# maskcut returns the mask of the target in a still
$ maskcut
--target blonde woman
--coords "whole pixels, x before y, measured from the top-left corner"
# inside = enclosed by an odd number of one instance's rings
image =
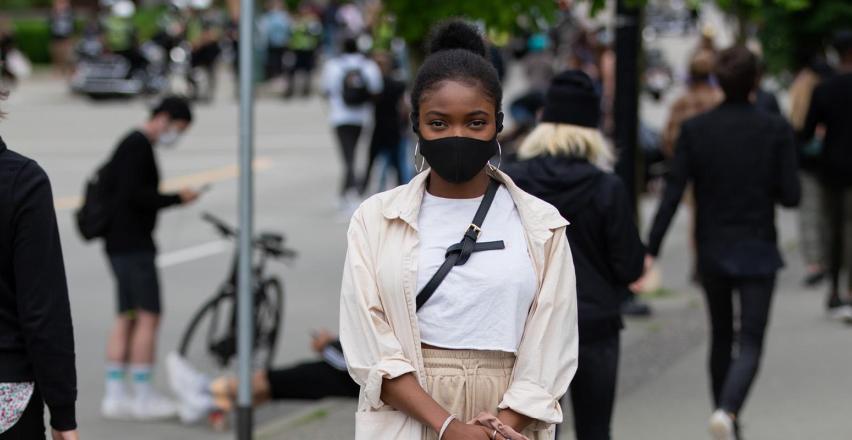
[[[437,29],[432,41],[431,53],[419,70],[411,91],[412,123],[419,140],[418,149],[431,168],[415,177],[409,184],[366,200],[353,216],[348,233],[348,250],[342,281],[340,337],[350,373],[361,389],[356,422],[356,440],[544,440],[553,438],[553,425],[563,421],[559,400],[566,391],[577,367],[576,289],[573,263],[565,235],[567,223],[553,207],[520,190],[511,179],[487,162],[501,150],[495,137],[502,127],[501,88],[495,69],[486,59],[483,39],[473,26],[454,20]],[[418,168],[426,165],[418,158]]]
[[[506,170],[522,189],[554,205],[571,224],[566,234],[574,256],[577,283],[580,338],[579,343],[579,368],[570,388],[577,440],[610,438],[610,422],[614,403],[619,352],[619,333],[622,327],[620,304],[629,292],[627,286],[642,275],[645,251],[634,222],[626,191],[619,178],[606,170],[612,162],[613,157],[599,130],[600,100],[589,77],[581,71],[567,71],[555,76],[548,90],[541,122],[524,141],[519,150],[520,161]]]

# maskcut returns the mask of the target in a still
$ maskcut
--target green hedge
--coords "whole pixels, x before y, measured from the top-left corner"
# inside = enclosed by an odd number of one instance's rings
[[[34,64],[42,64],[50,62],[50,54],[49,50],[50,38],[50,30],[46,19],[30,18],[14,20],[15,40],[18,47]]]
[[[43,64],[50,63],[50,31],[47,19],[46,17],[19,18],[13,19],[15,38],[18,48],[35,64]],[[137,29],[140,40],[145,41],[151,38],[157,31],[157,21],[165,7],[139,8],[133,18],[133,22]],[[82,28],[83,22],[78,19],[77,30]]]

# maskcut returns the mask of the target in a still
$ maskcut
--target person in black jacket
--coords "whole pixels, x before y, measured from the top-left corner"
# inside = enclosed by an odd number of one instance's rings
[[[507,167],[506,171],[520,188],[554,205],[569,222],[567,237],[572,251],[577,280],[578,320],[580,337],[578,370],[570,388],[577,440],[610,439],[610,424],[614,404],[620,341],[619,333],[623,326],[620,309],[623,299],[630,294],[627,286],[643,274],[645,250],[638,233],[625,187],[619,178],[598,165],[612,161],[612,155],[598,129],[600,114],[600,101],[591,79],[582,71],[566,71],[554,77],[548,90],[541,123],[530,133],[520,147],[518,154],[522,161]]]
[[[658,256],[663,237],[671,222],[688,182],[693,184],[697,212],[696,233],[698,268],[706,295],[712,331],[710,370],[715,411],[711,418],[711,431],[717,439],[734,439],[737,435],[736,419],[758,370],[776,273],[784,265],[776,243],[775,204],[795,207],[801,198],[792,128],[780,117],[758,109],[748,98],[756,86],[757,58],[745,47],[734,47],[721,52],[717,60],[716,74],[726,98],[717,108],[688,120],[683,125],[663,197],[651,230],[648,246],[650,255]],[[739,294],[739,326],[735,334],[733,299],[734,290]],[[734,341],[738,342],[736,356],[733,351]]]
[[[0,138],[0,440],[37,440],[45,438],[44,405],[49,406],[53,440],[77,440],[75,410],[77,392],[73,330],[64,265],[50,182],[45,172],[35,161],[7,149],[5,143]]]
[[[852,31],[845,30],[837,35],[834,44],[840,58],[837,74],[819,84],[814,90],[804,126],[798,137],[805,142],[813,140],[818,128],[824,128],[824,136],[821,149],[817,155],[816,167],[825,195],[825,216],[827,220],[831,245],[828,253],[830,288],[826,306],[833,317],[845,319],[852,324],[852,258],[844,263],[844,255],[849,255],[848,240],[844,233],[847,224],[852,216],[852,154],[852,95]],[[841,297],[840,277],[845,264],[847,275],[846,298]]]
[[[130,133],[120,142],[105,168],[105,178],[111,191],[112,216],[105,237],[105,250],[116,280],[118,314],[109,337],[107,349],[106,390],[101,409],[103,416],[109,418],[125,418],[132,417],[142,420],[174,417],[177,409],[173,403],[153,390],[151,383],[151,373],[154,362],[156,338],[161,310],[159,279],[155,263],[156,247],[152,236],[159,211],[170,206],[190,203],[198,197],[198,193],[188,188],[173,194],[164,194],[159,191],[160,177],[153,145],[169,146],[174,144],[191,123],[192,117],[189,106],[183,98],[167,97],[152,111],[150,119],[141,128]],[[129,362],[135,397],[131,400],[124,383]]]

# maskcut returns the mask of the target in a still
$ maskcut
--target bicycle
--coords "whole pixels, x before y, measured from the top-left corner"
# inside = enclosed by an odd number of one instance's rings
[[[237,352],[237,283],[239,252],[235,245],[230,273],[213,296],[202,304],[191,320],[181,339],[179,353],[192,364],[206,371],[226,369]],[[254,322],[253,337],[253,365],[257,368],[269,368],[274,358],[278,339],[278,331],[284,311],[285,294],[282,283],[276,276],[265,274],[266,264],[270,258],[288,260],[295,258],[296,252],[284,246],[285,238],[281,233],[260,233],[252,242],[252,269],[254,276],[252,289]],[[202,219],[212,224],[219,234],[225,238],[233,240],[237,237],[237,230],[209,213],[203,213]]]

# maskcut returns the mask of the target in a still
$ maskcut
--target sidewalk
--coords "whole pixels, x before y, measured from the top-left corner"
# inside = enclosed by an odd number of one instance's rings
[[[823,290],[804,291],[798,287],[802,274],[801,263],[790,238],[795,237],[795,212],[779,212],[780,237],[789,268],[780,273],[762,369],[742,417],[743,435],[750,440],[773,439],[805,439],[838,440],[852,438],[852,430],[848,422],[852,389],[852,378],[847,372],[852,363],[849,341],[852,329],[826,319],[822,310]],[[634,440],[707,439],[705,424],[711,411],[706,364],[707,340],[705,311],[700,291],[687,283],[689,257],[686,239],[686,217],[680,213],[670,233],[659,265],[664,276],[663,294],[649,299],[655,310],[654,316],[646,320],[629,320],[624,334],[619,379],[619,394],[613,424],[613,438]],[[347,400],[327,400],[305,408],[294,416],[265,425],[258,430],[258,439],[315,439],[332,440],[353,438],[355,402]],[[643,203],[644,218],[648,218],[656,205],[655,200]],[[565,433],[563,440],[574,439],[572,433]],[[565,407],[566,417],[570,418],[570,408]]]

